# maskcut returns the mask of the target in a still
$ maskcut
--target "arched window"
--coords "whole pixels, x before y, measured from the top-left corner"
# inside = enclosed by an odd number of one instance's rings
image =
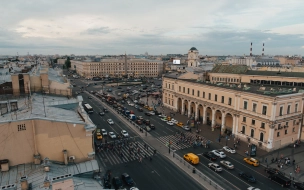
[[[245,134],[245,126],[242,126],[242,134]]]
[[[259,140],[263,142],[264,135],[265,134],[261,132],[260,135],[260,139]]]
[[[254,129],[251,129],[251,131],[250,136],[253,137],[254,137]]]

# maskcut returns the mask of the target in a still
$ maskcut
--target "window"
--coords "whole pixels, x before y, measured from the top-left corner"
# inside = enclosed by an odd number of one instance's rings
[[[197,97],[201,96],[200,95],[200,91],[197,91]]]
[[[256,110],[257,104],[255,103],[253,103],[253,107],[252,111],[255,112],[256,112]]]
[[[232,103],[232,98],[229,98],[228,103],[228,105],[231,105]]]
[[[190,89],[188,87],[187,92],[188,90],[188,95],[190,93]]]
[[[295,132],[295,128],[294,126],[292,131]]]
[[[167,88],[167,83],[165,83],[165,87]]]
[[[290,114],[290,111],[291,105],[288,105],[287,110],[287,114]]]
[[[277,132],[277,137],[281,136],[280,135],[280,132]]]
[[[244,109],[247,110],[247,101],[244,101]]]
[[[297,124],[296,123],[296,120],[293,120],[293,125]]]
[[[194,95],[194,89],[192,89],[192,95]]]
[[[295,113],[299,112],[298,111],[298,104],[295,104]]]
[[[224,98],[225,100],[224,96],[222,96],[221,101],[221,103],[224,103]]]
[[[283,114],[283,106],[281,106],[280,109],[279,116],[282,116]]]
[[[267,114],[267,106],[263,105],[262,110],[262,114],[265,115]]]
[[[211,100],[211,93],[208,94],[208,99]]]
[[[264,129],[265,129],[265,123],[262,122],[261,124],[261,128]]]
[[[256,120],[252,119],[252,125],[255,125],[255,121]]]
[[[172,85],[172,90],[174,90],[174,85]]]
[[[21,131],[26,130],[25,124],[19,124],[21,125],[17,125],[18,129],[18,131]]]
[[[243,122],[246,122],[246,117],[243,117]]]
[[[251,129],[250,137],[251,136],[253,139],[254,135],[254,129]]]
[[[170,84],[168,85],[169,87],[170,90]]]
[[[285,130],[285,134],[288,134],[288,130]]]
[[[263,143],[264,133],[261,132],[260,135],[260,141],[262,141]]]
[[[241,133],[244,134],[245,134],[245,126],[242,126],[242,130]]]
[[[205,92],[203,92],[203,98],[205,98]]]
[[[183,93],[185,93],[185,87],[183,87]]]
[[[181,86],[179,86],[179,92],[181,92]]]
[[[215,101],[217,101],[217,95],[215,95]]]

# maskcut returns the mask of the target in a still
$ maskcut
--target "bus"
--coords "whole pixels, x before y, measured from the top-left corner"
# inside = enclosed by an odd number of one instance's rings
[[[88,104],[84,104],[83,106],[86,112],[90,114],[91,113],[93,113],[93,108]]]

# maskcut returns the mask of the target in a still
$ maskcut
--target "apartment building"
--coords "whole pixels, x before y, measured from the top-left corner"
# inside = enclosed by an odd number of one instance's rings
[[[102,77],[120,77],[124,76],[131,77],[160,77],[163,71],[163,62],[158,60],[136,59],[127,59],[125,56],[125,59],[101,59],[100,62],[93,62],[77,61],[71,60],[71,69],[75,70],[81,76],[87,78],[91,78],[95,76]]]
[[[303,73],[298,73],[291,75],[287,73],[283,73],[278,76],[277,72],[265,72],[267,73],[249,71],[246,66],[240,66],[223,65],[215,67],[208,75],[208,81],[199,80],[188,73],[184,74],[192,77],[177,76],[175,74],[168,74],[163,77],[163,103],[165,106],[180,112],[203,122],[203,124],[211,123],[210,130],[214,130],[214,126],[220,126],[222,134],[228,131],[237,137],[255,144],[269,151],[288,145],[296,140],[303,137],[301,129],[303,113],[304,77]]]

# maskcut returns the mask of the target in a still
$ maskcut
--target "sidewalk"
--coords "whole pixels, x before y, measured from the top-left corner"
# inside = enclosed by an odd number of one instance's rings
[[[276,163],[271,163],[271,158],[278,158],[282,155],[284,159],[288,157],[292,162],[295,158],[295,165],[288,166],[284,165],[281,171],[285,173],[285,175],[289,177],[291,172],[292,173],[291,177],[296,181],[304,182],[304,173],[301,171],[298,173],[295,172],[295,168],[297,164],[301,169],[304,169],[304,144],[300,145],[302,146],[296,148],[284,147],[278,150],[272,151],[273,152],[268,152],[262,149],[257,145],[257,155],[255,158],[259,160],[262,166],[267,167],[279,168]],[[198,127],[201,131],[199,135],[206,137],[214,143],[216,143],[222,146],[228,146],[233,147],[234,143],[234,139],[230,136],[227,141],[226,138],[221,138],[221,142],[217,142],[220,134],[220,129],[211,130],[211,126],[209,125],[200,124]],[[162,107],[158,106],[156,109],[160,112],[164,112],[165,115],[170,116],[170,112],[174,113],[173,118],[177,120],[186,124],[189,119],[187,116],[174,112],[170,109],[166,107]],[[237,153],[243,157],[246,157],[245,151],[249,151],[248,142],[241,141],[237,148]],[[155,98],[149,97],[148,104],[152,106],[152,101],[156,102]],[[192,131],[192,133],[195,133],[196,127]]]

